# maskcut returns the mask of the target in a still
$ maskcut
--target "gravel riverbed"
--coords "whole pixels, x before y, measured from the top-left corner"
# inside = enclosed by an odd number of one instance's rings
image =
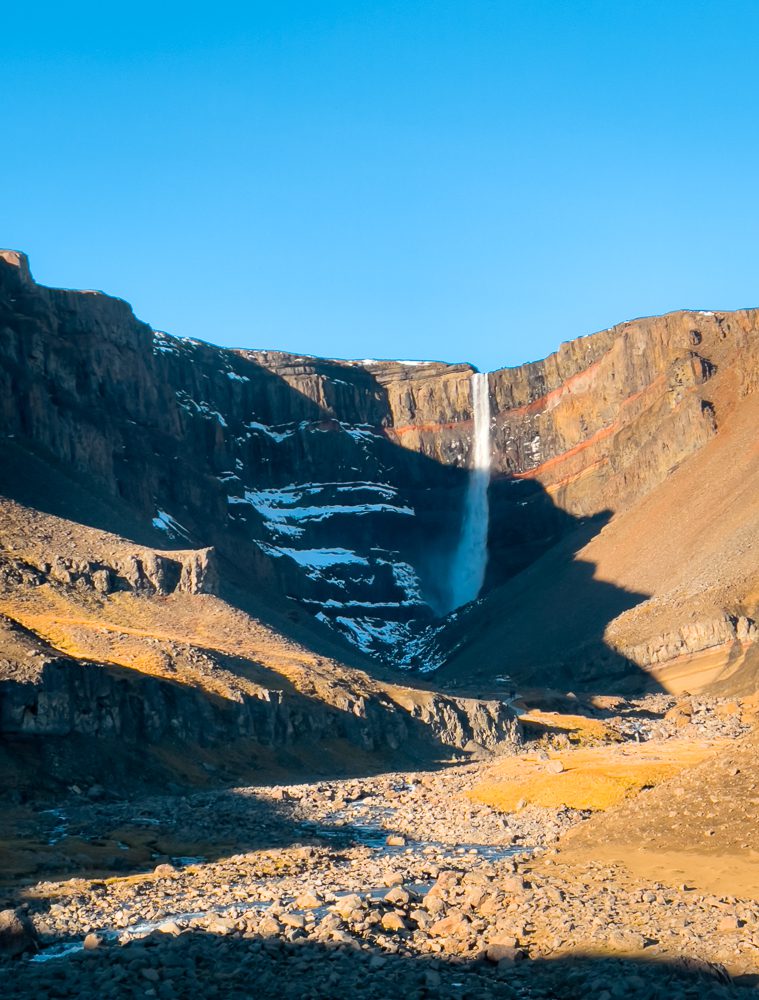
[[[138,802],[68,802],[48,817],[49,840],[105,845],[144,834],[155,847],[182,841],[183,853],[153,851],[150,866],[121,875],[18,881],[4,893],[36,949],[2,962],[4,998],[65,998],[146,997],[167,1000],[258,997],[313,998],[538,998],[713,998],[745,995],[759,969],[759,903],[637,880],[618,866],[593,863],[570,870],[557,863],[551,845],[588,815],[577,810],[528,807],[508,816],[470,800],[466,793],[491,765],[486,761],[433,771],[149,798]]]

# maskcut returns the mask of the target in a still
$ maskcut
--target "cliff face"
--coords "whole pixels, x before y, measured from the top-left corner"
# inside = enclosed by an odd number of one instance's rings
[[[65,465],[134,516],[133,541],[168,549],[213,549],[224,581],[283,596],[362,649],[407,666],[434,665],[468,638],[454,629],[437,640],[429,627],[450,607],[448,570],[460,527],[472,435],[471,371],[466,364],[332,361],[263,351],[227,350],[154,332],[136,320],[126,304],[103,294],[45,289],[33,283],[24,256],[7,252],[0,258],[0,418],[17,445]],[[721,423],[756,387],[758,313],[681,313],[631,322],[567,344],[543,361],[490,373],[493,458],[489,565],[486,589],[494,592],[547,555],[585,519],[630,510],[719,434]],[[633,636],[624,648],[636,648],[649,640]],[[56,513],[54,496],[36,500]]]

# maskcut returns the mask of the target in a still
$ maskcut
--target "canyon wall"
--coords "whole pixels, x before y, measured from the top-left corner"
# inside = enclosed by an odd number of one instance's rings
[[[327,360],[259,350],[230,350],[153,331],[134,317],[128,304],[100,293],[47,289],[34,283],[23,255],[7,251],[0,256],[0,418],[4,434],[46,459],[63,465],[134,515],[133,541],[177,549],[214,549],[222,578],[292,602],[365,651],[406,667],[435,666],[447,655],[429,636],[437,615],[449,605],[449,564],[458,539],[472,446],[471,366],[462,364]],[[589,517],[607,518],[636,504],[714,438],[735,400],[755,389],[758,312],[749,310],[730,313],[683,312],[629,322],[566,344],[545,360],[489,374],[492,423],[490,558],[485,590],[493,590],[523,570]]]

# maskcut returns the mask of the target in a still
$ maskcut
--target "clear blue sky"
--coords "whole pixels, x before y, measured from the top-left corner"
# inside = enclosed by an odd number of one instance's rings
[[[29,3],[4,4],[0,42],[2,62],[0,244],[28,251],[36,277],[45,284],[100,288],[130,300],[139,316],[158,328],[232,346],[268,347],[339,357],[443,358],[492,368],[542,357],[564,340],[637,316],[680,308],[733,308],[759,304],[759,80],[756,61],[759,2],[426,0],[273,0],[269,2]]]

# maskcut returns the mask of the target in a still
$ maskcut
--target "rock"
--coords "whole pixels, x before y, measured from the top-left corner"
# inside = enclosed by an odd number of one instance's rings
[[[414,922],[422,931],[426,931],[434,921],[433,916],[425,910],[421,909],[415,909],[410,911],[409,916],[410,920]]]
[[[391,887],[403,884],[404,879],[402,873],[390,871],[383,874],[383,882],[385,886]]]
[[[556,759],[551,759],[545,766],[546,771],[553,774],[561,774],[564,770],[564,765],[560,760]]]
[[[174,920],[169,920],[162,923],[158,927],[158,931],[161,933],[176,937],[181,934],[181,929]]]
[[[212,918],[208,923],[206,929],[208,933],[223,936],[230,935],[236,931],[236,924],[235,920],[229,917],[222,917],[218,916]]]
[[[406,846],[406,840],[404,836],[398,835],[389,835],[386,839],[386,844],[389,846]]]
[[[323,898],[310,891],[306,891],[295,898],[295,906],[299,909],[315,909],[319,907],[323,904]]]
[[[445,902],[441,899],[439,894],[431,894],[429,891],[423,899],[421,904],[428,913],[434,916],[443,912],[446,908]]]
[[[453,870],[444,870],[439,873],[436,880],[429,890],[426,899],[431,895],[434,896],[445,894],[460,884],[462,877],[460,872]]]
[[[282,926],[279,921],[274,918],[270,915],[265,915],[259,923],[257,929],[259,934],[265,938],[278,936],[282,930]]]
[[[30,951],[36,951],[38,947],[37,935],[29,920],[21,913],[12,909],[0,910],[0,957],[13,958]]]
[[[102,942],[102,938],[94,932],[90,932],[85,937],[83,943],[83,948],[88,951],[95,950],[101,946]]]
[[[702,977],[714,979],[724,984],[728,985],[733,981],[726,968],[722,964],[708,961],[692,956],[682,956],[674,959],[673,966],[677,969],[689,974],[695,974]]]
[[[363,900],[356,894],[349,894],[340,898],[333,904],[332,909],[340,915],[345,917],[349,916],[358,910],[361,910],[364,906]]]
[[[169,877],[174,875],[177,873],[177,869],[171,864],[165,863],[161,863],[154,868],[154,874],[159,877]]]
[[[397,912],[391,911],[383,915],[381,921],[382,928],[387,931],[393,933],[398,933],[406,930],[407,928],[405,921]]]
[[[507,937],[492,940],[488,945],[485,952],[487,960],[494,964],[505,963],[513,963],[521,960],[525,957],[525,953],[519,948],[516,939]]]
[[[471,929],[471,924],[460,911],[454,910],[450,910],[447,915],[434,923],[429,928],[429,932],[432,937],[451,937],[460,938],[469,936]]]
[[[715,714],[720,718],[730,718],[739,716],[741,713],[741,707],[735,700],[718,705],[715,709]]]
[[[408,891],[399,886],[394,886],[390,891],[385,894],[384,899],[387,902],[397,906],[406,906],[410,901],[411,897]]]
[[[507,876],[500,880],[499,887],[504,892],[508,894],[523,894],[526,888],[524,880],[520,876],[516,875]]]

